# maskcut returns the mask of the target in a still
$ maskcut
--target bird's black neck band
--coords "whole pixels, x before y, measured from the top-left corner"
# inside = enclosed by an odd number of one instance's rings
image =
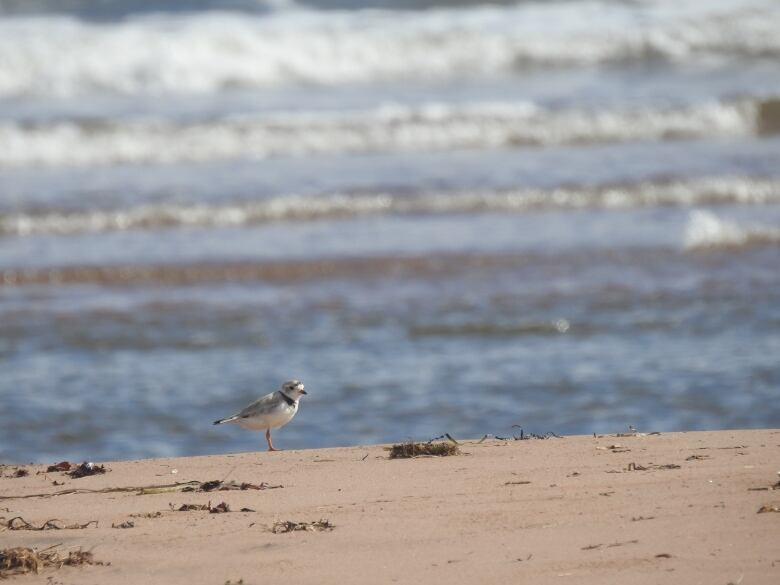
[[[280,394],[286,403],[290,406],[296,405],[296,401],[283,392],[279,391]]]

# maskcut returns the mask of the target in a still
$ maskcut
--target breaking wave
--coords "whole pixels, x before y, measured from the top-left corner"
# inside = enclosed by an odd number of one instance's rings
[[[655,181],[595,187],[562,187],[550,189],[522,188],[504,191],[487,191],[433,192],[416,195],[384,193],[313,195],[292,195],[261,200],[229,202],[218,204],[195,203],[189,204],[164,203],[109,210],[34,210],[0,214],[0,236],[23,236],[41,234],[73,234],[187,226],[239,226],[284,221],[309,221],[345,217],[390,214],[437,214],[491,211],[521,212],[534,209],[623,208],[669,206],[693,206],[734,204],[755,205],[780,202],[780,178],[761,179],[744,177],[711,177],[680,181]],[[702,238],[692,236],[693,243]],[[694,225],[707,225],[697,220]]]
[[[684,239],[685,248],[689,250],[699,250],[774,245],[780,244],[780,227],[757,224],[751,224],[741,223],[720,218],[712,212],[704,210],[695,210],[691,214],[686,227]]]
[[[758,114],[764,101],[746,100],[734,102],[714,102],[674,108],[647,108],[623,111],[551,110],[526,102],[491,102],[457,105],[436,102],[414,106],[388,104],[373,110],[336,113],[276,113],[272,115],[246,115],[191,122],[162,119],[89,119],[46,122],[14,122],[0,125],[0,143],[13,146],[0,150],[0,167],[48,166],[91,166],[121,164],[163,164],[233,159],[257,159],[313,155],[493,148],[713,137],[739,137],[757,133]]]
[[[709,2],[691,11],[686,3],[558,2],[403,11],[367,10],[326,12],[292,7],[260,15],[220,12],[146,15],[110,22],[88,22],[65,16],[18,17],[0,20],[0,96],[57,95],[66,96],[96,93],[201,93],[237,88],[265,88],[288,85],[357,83],[403,79],[448,79],[462,76],[501,74],[536,66],[571,66],[660,61],[681,62],[704,58],[779,58],[780,37],[777,33],[780,4],[769,0],[746,2]]]

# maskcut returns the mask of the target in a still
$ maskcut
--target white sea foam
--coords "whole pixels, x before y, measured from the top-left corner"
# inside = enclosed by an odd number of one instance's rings
[[[691,212],[685,231],[684,240],[685,248],[691,250],[699,250],[723,248],[737,248],[751,246],[780,244],[780,227],[760,224],[741,223],[724,219],[707,210],[695,210]]]
[[[71,234],[184,226],[237,226],[283,221],[309,221],[352,216],[419,213],[438,214],[490,211],[521,212],[532,209],[555,208],[563,209],[594,208],[616,209],[637,207],[780,203],[780,179],[760,179],[741,177],[713,177],[674,182],[648,182],[617,186],[585,188],[519,189],[499,192],[432,192],[413,196],[387,193],[312,195],[292,195],[262,200],[229,202],[221,204],[192,203],[188,204],[161,203],[111,210],[41,210],[0,215],[0,236],[22,236],[41,234]],[[688,247],[707,245],[712,223],[706,215],[700,217],[694,214],[686,241]]]
[[[625,111],[551,110],[528,103],[477,103],[462,105],[431,103],[415,106],[387,104],[374,110],[333,113],[298,113],[288,112],[251,116],[233,116],[203,121],[181,122],[164,119],[69,120],[32,124],[15,122],[0,124],[0,143],[9,146],[0,150],[0,167],[48,166],[96,166],[139,163],[150,164],[315,155],[495,148],[709,137],[742,137],[755,133],[757,104],[749,99],[738,102],[713,102],[675,108],[647,108]]]
[[[74,95],[102,92],[116,93],[209,92],[235,87],[258,88],[295,84],[332,84],[410,78],[425,79],[503,73],[534,65],[578,65],[653,60],[685,61],[700,58],[780,57],[780,37],[777,33],[780,4],[773,0],[711,0],[702,4],[662,0],[648,3],[595,1],[532,3],[504,6],[478,6],[417,11],[317,11],[301,9],[276,10],[265,16],[219,12],[152,15],[99,23],[58,16],[13,18],[0,20],[0,96],[47,95]]]

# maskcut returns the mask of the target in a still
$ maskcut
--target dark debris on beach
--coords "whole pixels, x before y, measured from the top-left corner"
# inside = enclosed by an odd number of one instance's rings
[[[485,434],[477,443],[481,443],[490,438],[502,441],[507,441],[512,440],[516,441],[531,440],[544,440],[554,438],[562,439],[563,437],[551,431],[543,434],[531,433],[526,433],[523,428],[518,425],[512,425],[513,428],[519,428],[520,432],[519,435],[514,434],[511,436],[503,436],[499,435]]]
[[[446,442],[434,442],[422,443],[408,442],[393,445],[390,450],[389,459],[404,458],[410,458],[426,456],[449,456],[462,454],[457,444]]]
[[[10,531],[25,530],[39,531],[52,530],[63,530],[84,529],[92,525],[98,526],[97,520],[92,520],[83,524],[78,524],[64,525],[60,520],[54,519],[48,520],[37,526],[29,522],[19,515],[6,521],[5,518],[0,517],[0,526]]]
[[[38,574],[42,569],[51,567],[58,569],[64,566],[99,565],[107,564],[100,561],[96,561],[92,552],[80,549],[69,551],[66,555],[62,554],[54,547],[38,550],[26,547],[14,547],[0,550],[0,578],[5,578],[10,576],[28,573]]]
[[[285,487],[280,484],[275,485],[264,482],[257,484],[246,482],[211,480],[213,481],[202,482],[199,486],[187,487],[181,490],[185,492],[209,492],[213,491],[254,490],[279,489]]]
[[[223,513],[227,513],[233,511],[227,503],[224,501],[213,507],[210,501],[206,504],[183,504],[177,508],[174,504],[169,504],[171,510],[183,512],[192,511],[207,511],[212,514]],[[241,512],[255,512],[255,510],[246,507],[239,510]]]
[[[97,465],[91,462],[84,462],[65,473],[72,478],[76,479],[100,474],[104,474],[108,471],[104,465]]]
[[[327,519],[320,519],[319,521],[309,522],[303,522],[281,521],[275,522],[270,531],[276,534],[287,533],[297,531],[305,531],[309,532],[320,531],[329,531],[334,529],[334,525]]]

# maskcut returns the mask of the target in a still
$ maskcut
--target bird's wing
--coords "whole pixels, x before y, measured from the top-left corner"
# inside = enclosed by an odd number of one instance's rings
[[[273,409],[277,406],[279,401],[276,397],[276,392],[272,392],[260,398],[243,409],[237,416],[240,418],[242,417],[253,416],[267,412]]]

